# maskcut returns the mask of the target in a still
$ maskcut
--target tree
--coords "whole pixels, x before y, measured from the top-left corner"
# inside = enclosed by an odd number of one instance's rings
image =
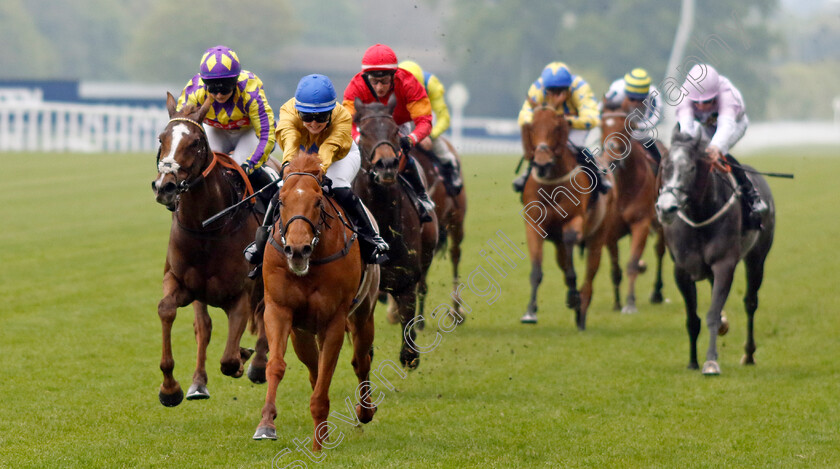
[[[47,38],[39,31],[37,26],[24,6],[24,0],[4,0],[0,5],[0,43],[4,45],[0,50],[0,61],[3,65],[3,77],[8,78],[45,78],[49,77],[58,70],[57,55]]]

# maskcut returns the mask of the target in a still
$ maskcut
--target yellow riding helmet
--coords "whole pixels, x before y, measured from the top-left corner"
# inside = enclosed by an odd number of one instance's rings
[[[415,62],[410,60],[406,60],[399,63],[399,68],[403,69],[412,73],[418,81],[422,84],[424,84],[424,76],[422,68]]]
[[[651,83],[651,79],[646,70],[640,68],[636,68],[624,76],[625,86],[625,92],[628,97],[636,99],[645,99],[649,94]]]

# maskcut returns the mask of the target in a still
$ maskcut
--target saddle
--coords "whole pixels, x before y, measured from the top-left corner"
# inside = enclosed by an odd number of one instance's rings
[[[430,161],[443,182],[445,190],[448,196],[453,197],[457,196],[460,192],[460,188],[456,187],[454,183],[454,168],[444,165],[435,153],[431,151],[423,149],[419,147],[415,147],[417,151],[427,156]]]

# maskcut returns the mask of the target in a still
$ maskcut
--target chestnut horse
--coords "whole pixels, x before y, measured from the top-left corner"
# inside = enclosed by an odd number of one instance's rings
[[[651,302],[662,303],[662,261],[665,250],[664,237],[661,226],[655,216],[655,203],[657,192],[657,180],[654,168],[655,163],[648,155],[642,144],[631,136],[632,122],[627,121],[628,113],[618,109],[609,109],[602,114],[602,146],[611,163],[615,180],[616,203],[615,208],[608,213],[606,221],[608,227],[606,244],[610,254],[612,277],[614,292],[614,309],[626,313],[637,313],[635,285],[638,274],[643,272],[644,266],[641,259],[649,233],[653,230],[657,235],[655,250],[657,258],[656,277]],[[622,309],[619,290],[622,274],[619,259],[618,240],[628,234],[631,238],[630,243],[630,256],[627,266],[628,289],[626,304]],[[666,151],[661,149],[662,154],[667,155]]]
[[[428,192],[429,197],[435,204],[435,211],[439,225],[438,245],[437,250],[442,253],[448,243],[453,275],[453,309],[462,318],[466,317],[460,302],[460,292],[457,287],[461,284],[458,270],[461,254],[460,246],[464,238],[464,226],[467,204],[466,189],[462,188],[458,195],[450,195],[445,188],[442,175],[439,166],[434,163],[431,156],[415,146],[411,154],[423,168],[426,179],[429,183]],[[445,144],[460,163],[460,159],[454,147],[445,137],[441,136]],[[420,304],[420,311],[422,314],[425,295],[419,298]]]
[[[361,399],[355,410],[359,421],[365,423],[371,421],[376,410],[370,399],[371,391],[369,377],[374,336],[374,312],[379,284],[379,266],[362,264],[357,240],[340,208],[324,195],[321,187],[323,175],[317,153],[300,153],[287,167],[283,186],[278,195],[280,213],[273,226],[269,242],[273,249],[266,249],[263,267],[265,290],[264,324],[271,352],[267,370],[268,386],[261,419],[253,439],[276,439],[276,428],[273,422],[277,414],[275,403],[278,386],[286,369],[285,354],[290,334],[295,352],[308,369],[312,388],[310,407],[315,429],[312,447],[317,452],[328,434],[323,428],[330,412],[329,389],[344,338],[345,329],[349,331],[353,348],[352,365],[358,378]]]
[[[567,306],[575,311],[576,324],[579,330],[585,330],[586,314],[592,297],[594,277],[598,269],[606,233],[604,219],[612,200],[614,191],[594,197],[597,181],[595,174],[590,174],[591,170],[578,166],[577,160],[568,146],[569,126],[564,116],[557,114],[554,108],[543,105],[533,109],[533,122],[523,126],[523,146],[527,155],[533,155],[532,169],[523,191],[523,202],[525,206],[521,212],[526,222],[526,235],[531,263],[531,296],[522,322],[534,322],[537,309],[537,290],[542,280],[543,243],[546,238],[556,245],[556,261],[564,273],[567,289]],[[584,281],[579,292],[573,261],[573,247],[582,242],[587,249],[587,267]],[[531,215],[532,210],[539,210],[540,216],[536,220]],[[525,317],[534,317],[534,320],[526,321]]]
[[[433,258],[437,243],[438,231],[437,216],[433,213],[431,222],[421,224],[415,206],[399,181],[400,163],[403,157],[399,144],[399,129],[392,116],[396,101],[392,98],[387,106],[377,102],[365,104],[356,98],[354,120],[360,133],[359,147],[361,155],[361,171],[354,181],[353,189],[371,211],[379,225],[381,236],[390,244],[389,261],[381,265],[381,290],[393,297],[397,305],[403,341],[400,353],[400,362],[410,369],[417,368],[420,359],[414,326],[418,295],[425,296],[426,289],[425,277]]]
[[[221,362],[222,374],[239,378],[243,373],[243,366],[253,351],[239,347],[241,337],[249,322],[252,334],[259,329],[259,309],[263,294],[263,283],[246,278],[250,267],[241,252],[249,244],[260,221],[249,206],[245,204],[206,228],[202,228],[202,221],[241,200],[250,188],[247,177],[233,160],[225,155],[212,153],[201,123],[212,101],[208,99],[199,109],[187,104],[181,112],[175,112],[176,99],[168,92],[166,105],[171,119],[159,137],[158,176],[152,185],[157,201],[173,212],[163,280],[163,296],[158,306],[158,313],[162,324],[163,348],[160,368],[165,376],[158,397],[164,406],[177,406],[185,396],[173,374],[174,364],[171,343],[171,330],[178,308],[192,303],[195,315],[194,326],[197,345],[197,361],[187,399],[205,399],[209,397],[205,367],[206,355],[212,328],[207,305],[222,308],[228,316],[228,336]],[[251,380],[258,383],[264,382],[267,344],[261,330],[253,362],[248,374]]]
[[[744,301],[747,317],[747,340],[741,364],[754,364],[755,343],[753,333],[754,315],[758,305],[758,291],[763,280],[765,261],[773,242],[775,222],[775,211],[770,189],[764,178],[757,174],[748,175],[770,208],[762,217],[762,231],[744,229],[744,210],[739,202],[740,195],[734,177],[729,173],[722,174],[714,171],[710,159],[704,154],[710,140],[699,126],[695,135],[681,132],[678,125],[672,136],[670,155],[663,159],[660,172],[662,184],[656,204],[656,211],[664,226],[665,238],[674,263],[674,272],[676,283],[685,301],[690,348],[689,368],[698,369],[697,340],[702,325],[697,313],[696,281],[707,279],[712,281],[712,299],[706,318],[710,335],[706,358],[702,371],[704,375],[718,375],[720,371],[716,341],[718,335],[723,335],[729,328],[720,316],[730,290],[737,264],[743,259],[746,275],[746,290]]]

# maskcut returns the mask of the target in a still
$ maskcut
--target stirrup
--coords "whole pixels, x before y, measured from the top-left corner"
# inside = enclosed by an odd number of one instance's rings
[[[520,193],[524,191],[525,184],[526,184],[529,173],[526,172],[525,174],[518,176],[514,179],[512,183],[514,191]]]
[[[258,264],[261,262],[262,254],[259,249],[256,245],[256,241],[252,241],[243,251],[243,254],[246,260],[251,264]]]
[[[261,272],[262,267],[262,263],[258,263],[246,276],[250,279],[254,279],[258,277],[258,276]]]

